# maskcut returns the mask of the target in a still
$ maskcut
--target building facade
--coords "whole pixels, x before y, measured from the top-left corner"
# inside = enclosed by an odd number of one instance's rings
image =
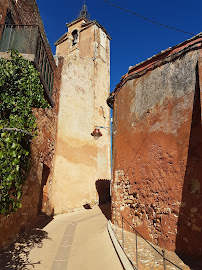
[[[56,43],[56,55],[54,59],[47,39],[37,5],[35,0],[28,1],[22,0],[14,1],[3,0],[0,4],[0,56],[9,59],[8,49],[17,49],[25,59],[32,61],[39,73],[44,89],[45,96],[52,108],[47,110],[33,108],[37,123],[37,136],[31,144],[32,152],[31,168],[22,191],[22,207],[16,213],[12,213],[7,217],[0,214],[0,229],[5,233],[0,235],[0,249],[4,248],[14,241],[19,233],[35,225],[40,212],[50,216],[56,213],[69,212],[86,205],[91,206],[110,198],[106,194],[111,179],[110,136],[108,129],[110,125],[110,112],[106,103],[106,99],[110,91],[110,37],[105,28],[96,21],[91,21],[85,5],[83,7],[79,17],[67,25],[68,31]],[[103,136],[97,141],[90,135],[97,126],[105,127],[102,131]]]
[[[90,21],[86,6],[84,5],[79,17],[67,25],[68,31],[55,43],[56,47],[56,55],[64,58],[64,63],[61,75],[62,79],[60,93],[58,123],[57,140],[54,168],[53,195],[52,200],[55,213],[68,212],[87,204],[93,205],[98,202],[98,193],[96,187],[96,182],[103,180],[111,180],[110,153],[110,133],[105,129],[102,130],[103,136],[97,141],[90,135],[96,126],[100,126],[109,127],[110,112],[106,103],[106,99],[110,91],[110,37],[106,30],[96,21]]]
[[[202,35],[200,34],[172,48],[166,50],[129,69],[128,73],[123,76],[120,83],[108,99],[109,106],[113,108],[113,172],[112,197],[112,221],[121,224],[121,220],[117,220],[116,210],[120,211],[127,219],[145,238],[162,247],[179,253],[198,257],[202,255],[202,157],[201,114],[202,66]]]
[[[62,59],[59,57],[58,66],[56,66],[44,29],[37,5],[35,0],[26,1],[24,0],[12,1],[4,0],[0,2],[0,10],[1,14],[0,21],[0,57],[9,59],[9,54],[5,51],[8,49],[17,49],[22,56],[34,63],[35,67],[40,73],[41,81],[44,87],[44,92],[45,96],[52,108],[43,110],[43,109],[32,108],[36,117],[37,127],[37,137],[31,142],[31,162],[30,171],[22,190],[22,198],[21,200],[22,206],[16,213],[12,213],[7,217],[0,214],[0,231],[4,233],[0,233],[0,250],[12,243],[21,232],[35,225],[37,221],[37,217],[39,213],[43,212],[49,215],[53,214],[53,210],[50,199],[52,190],[51,186],[53,174],[53,160],[55,147],[57,126],[57,122],[61,67],[62,67]],[[45,81],[43,74],[47,75],[46,79],[51,78],[53,79]],[[39,54],[35,54],[36,50]]]

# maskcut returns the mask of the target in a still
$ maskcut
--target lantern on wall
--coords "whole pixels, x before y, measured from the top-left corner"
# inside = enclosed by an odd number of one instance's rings
[[[98,128],[95,128],[93,132],[92,131],[91,136],[93,136],[95,140],[98,140],[100,136],[101,138],[102,134]]]

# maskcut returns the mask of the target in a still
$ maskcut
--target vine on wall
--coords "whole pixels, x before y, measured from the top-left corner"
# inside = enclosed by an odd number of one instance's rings
[[[33,107],[42,108],[50,107],[44,97],[43,86],[40,81],[39,74],[32,63],[22,58],[22,56],[15,51],[11,51],[11,56],[10,60],[0,58],[0,214],[10,215],[8,213],[15,212],[21,205],[20,201],[22,193],[22,187],[27,175],[29,168],[31,152],[30,151],[30,137],[28,134],[36,135],[36,130],[37,128],[34,116],[32,110]],[[27,133],[22,132],[18,130],[26,131]]]

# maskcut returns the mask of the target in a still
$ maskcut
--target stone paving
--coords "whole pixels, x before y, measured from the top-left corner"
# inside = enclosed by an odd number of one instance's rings
[[[153,245],[155,249],[152,248],[149,242],[148,243],[144,240],[141,237],[137,236],[137,254],[136,251],[136,234],[123,230],[118,226],[112,225],[113,230],[116,236],[126,255],[131,262],[136,270],[138,265],[138,270],[164,270],[163,257],[159,254],[162,254],[162,250],[158,247]],[[165,264],[166,266],[165,270],[177,270],[181,269],[186,270],[191,270],[188,266],[184,264],[182,260],[173,252],[165,251],[165,258],[169,260],[175,264],[175,266],[166,260]]]

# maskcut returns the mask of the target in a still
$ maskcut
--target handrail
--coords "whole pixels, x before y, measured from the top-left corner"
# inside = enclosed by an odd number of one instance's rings
[[[142,238],[154,249],[156,250],[154,251],[157,251],[162,257],[162,255],[152,244],[139,233],[128,221],[120,212],[121,211],[117,210],[126,221],[129,226]]]
[[[121,221],[122,237],[122,245],[121,245],[124,252],[124,247],[123,228],[123,220],[127,221],[126,222],[132,229],[135,232],[136,236],[136,266],[134,265],[130,259],[129,259],[133,267],[134,267],[138,270],[138,260],[137,243],[137,235],[139,235],[145,242],[151,246],[153,250],[154,250],[161,256],[163,260],[164,270],[166,270],[166,261],[173,265],[174,266],[181,270],[183,270],[182,268],[177,265],[176,264],[165,257],[165,250],[162,250],[162,253],[157,250],[152,244],[139,233],[129,222],[122,214],[117,208],[118,207],[112,207],[115,208],[115,219],[117,210],[121,216],[122,222]],[[118,225],[117,219],[116,222]],[[115,234],[116,236],[116,233]]]

